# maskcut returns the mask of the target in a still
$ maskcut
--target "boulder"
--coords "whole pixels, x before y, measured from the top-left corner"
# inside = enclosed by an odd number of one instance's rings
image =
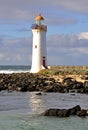
[[[87,88],[88,88],[88,81],[85,81],[84,83],[84,87]]]
[[[84,117],[87,115],[86,110],[82,110],[77,112],[77,116]]]
[[[46,110],[46,111],[41,114],[44,116],[49,116],[62,117],[69,117],[71,115],[78,115],[76,114],[81,115],[80,113],[77,113],[81,111],[81,107],[78,105],[74,107],[69,109],[54,109],[54,108]]]
[[[65,109],[62,109],[57,111],[57,116],[60,117],[69,117],[70,116],[69,111]]]
[[[60,109],[55,109],[54,108],[46,110],[44,113],[41,114],[44,116],[57,116],[57,114],[59,110]]]
[[[20,91],[24,92],[29,91],[34,91],[51,92],[68,93],[70,89],[71,90],[76,89],[77,91],[77,93],[84,93],[88,94],[88,81],[83,82],[85,83],[78,82],[73,78],[70,77],[64,78],[62,82],[60,82],[53,78],[51,78],[51,76],[44,75],[40,74],[24,73],[13,73],[11,74],[0,74],[0,92],[1,90],[14,91]]]
[[[69,77],[65,78],[64,78],[62,82],[64,84],[67,86],[69,86],[76,82],[77,81],[73,78]]]
[[[88,116],[88,110],[86,110],[86,116]]]
[[[36,93],[36,95],[43,95],[41,94],[43,93],[40,92]]]
[[[81,107],[78,105],[72,108],[68,109],[68,113],[71,115],[76,115],[78,111],[81,111]]]
[[[56,109],[52,108],[54,109],[49,109],[47,110],[43,113],[41,114],[44,116],[50,116],[63,117],[69,117],[70,116],[68,112],[68,110],[64,109]]]

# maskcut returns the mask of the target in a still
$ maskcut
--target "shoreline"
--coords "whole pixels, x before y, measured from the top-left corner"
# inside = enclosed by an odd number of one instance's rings
[[[18,91],[25,92],[29,91],[29,92],[33,91],[44,92],[54,92],[65,93],[69,93],[70,90],[76,90],[77,94],[78,93],[88,94],[88,75],[82,75],[72,74],[60,75],[62,74],[56,75],[46,74],[42,73],[34,74],[27,72],[25,73],[20,73],[4,74],[0,74],[0,91],[4,90],[11,91]]]

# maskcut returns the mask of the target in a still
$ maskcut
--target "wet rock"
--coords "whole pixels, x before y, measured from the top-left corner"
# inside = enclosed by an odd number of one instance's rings
[[[36,95],[43,95],[41,94],[43,93],[40,92],[36,93]]]
[[[47,110],[43,113],[41,114],[44,116],[50,116],[63,117],[69,117],[71,115],[77,115],[77,112],[79,115],[78,111],[79,113],[81,111],[81,107],[78,105],[74,107],[69,109],[49,109]],[[81,115],[81,114],[80,113],[80,115]]]
[[[57,116],[57,113],[59,109],[49,109],[47,110],[43,113],[41,114],[44,116]]]
[[[84,117],[87,115],[86,110],[81,110],[77,112],[77,116]]]
[[[86,110],[86,114],[88,117],[88,110]]]
[[[68,109],[68,113],[71,115],[76,115],[78,111],[81,111],[81,107],[78,105],[72,108]]]
[[[62,109],[57,111],[57,116],[60,117],[69,117],[70,116],[69,111],[65,109]]]
[[[43,113],[41,114],[44,116],[50,116],[63,117],[68,117],[69,115],[68,111],[65,109],[49,109],[47,110]]]

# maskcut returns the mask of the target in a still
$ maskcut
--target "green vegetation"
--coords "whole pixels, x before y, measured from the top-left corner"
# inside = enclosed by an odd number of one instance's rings
[[[66,74],[75,75],[88,75],[88,66],[51,66],[50,69],[46,69],[39,72],[39,73],[43,74],[47,75],[45,74],[50,75],[48,74],[53,75],[68,75]]]

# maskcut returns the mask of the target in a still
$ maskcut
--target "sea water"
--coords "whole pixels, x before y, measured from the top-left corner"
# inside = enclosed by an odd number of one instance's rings
[[[41,113],[45,111],[46,109],[51,108],[70,108],[75,106],[76,105],[80,105],[83,109],[87,109],[88,107],[88,95],[81,94],[77,94],[74,96],[70,94],[52,93],[42,93],[42,95],[36,95],[37,92],[23,92],[25,93],[19,92],[13,92],[9,93],[5,91],[1,91],[3,92],[0,92],[0,130],[88,130],[88,117],[84,118],[76,117],[78,116],[73,116],[65,118],[51,117],[47,117],[41,116]]]
[[[1,91],[0,94],[0,130],[88,130],[88,117],[84,118],[82,118],[75,116],[71,116],[67,118],[46,117],[42,116],[41,117],[41,113],[50,108],[58,108],[62,109],[65,108],[67,109],[75,106],[76,105],[80,105],[82,109],[88,109],[88,95],[83,94],[79,94],[71,95],[70,93],[66,94],[58,93],[42,93],[42,95],[36,95],[37,92],[18,92],[14,91],[14,92]],[[30,70],[30,66],[0,66],[0,73],[12,73],[29,72]]]
[[[4,73],[8,74],[11,73],[15,73],[26,72],[30,72],[30,70],[31,66],[29,65],[30,66],[26,65],[17,65],[19,66],[15,65],[3,65],[5,66],[0,66],[0,73]]]

